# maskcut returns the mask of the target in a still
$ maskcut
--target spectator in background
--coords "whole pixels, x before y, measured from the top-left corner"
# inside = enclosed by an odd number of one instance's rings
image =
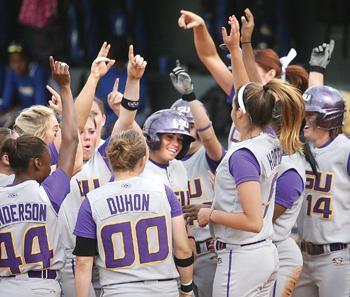
[[[0,111],[3,112],[12,111],[17,109],[21,109],[40,104],[46,106],[48,95],[45,88],[49,77],[49,73],[43,67],[36,63],[30,61],[21,44],[13,43],[8,47],[9,61],[9,66],[6,73],[4,89],[0,103]]]

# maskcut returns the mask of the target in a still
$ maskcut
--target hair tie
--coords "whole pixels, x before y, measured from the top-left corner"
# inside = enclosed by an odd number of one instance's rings
[[[243,113],[245,114],[247,113],[246,110],[244,103],[243,96],[244,91],[246,87],[250,84],[250,82],[246,84],[242,85],[238,92],[237,99],[238,97],[238,104]]]
[[[264,91],[268,91],[269,89],[270,88],[266,85],[263,85],[263,89]]]

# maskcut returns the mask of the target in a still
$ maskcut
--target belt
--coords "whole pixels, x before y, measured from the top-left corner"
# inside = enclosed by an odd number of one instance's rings
[[[205,240],[201,241],[197,241],[195,242],[196,246],[196,250],[197,254],[201,254],[203,253],[210,252],[210,250],[209,246],[213,243],[213,239],[212,238]]]
[[[301,250],[305,252],[310,255],[319,255],[323,254],[340,250],[346,249],[348,245],[344,243],[340,243],[322,244],[314,244],[310,242],[302,241],[300,246]]]
[[[56,270],[45,269],[47,270],[35,271],[29,271],[25,274],[27,274],[29,278],[34,278],[51,279],[56,279],[57,274],[56,271]],[[18,275],[10,275],[7,277],[15,277]],[[22,274],[17,274],[20,275]]]
[[[227,245],[231,246],[229,245],[231,244],[227,244],[223,242],[219,241],[216,241],[216,246],[215,244],[216,250],[221,250],[225,249]],[[256,244],[267,241],[264,239],[262,240],[261,240],[254,242],[240,245],[236,245],[242,247],[243,247]]]

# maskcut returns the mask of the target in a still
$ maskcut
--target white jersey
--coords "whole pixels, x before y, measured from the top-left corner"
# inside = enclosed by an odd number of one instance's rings
[[[234,179],[229,170],[229,160],[232,154],[236,151],[243,148],[247,149],[254,155],[260,166],[260,186],[261,190],[262,206],[264,213],[263,225],[262,229],[258,234],[239,230],[231,228],[218,224],[213,224],[216,239],[226,243],[239,245],[252,243],[258,241],[270,238],[273,233],[272,219],[273,215],[275,199],[275,187],[279,168],[281,161],[282,154],[278,139],[266,133],[262,133],[261,135],[232,145],[231,149],[228,151],[217,169],[214,189],[215,197],[213,205],[214,209],[221,210],[226,212],[237,213],[243,212],[237,191]]]
[[[228,150],[236,143],[240,141],[240,133],[235,127],[234,123],[232,123],[231,126],[228,137]]]
[[[175,159],[170,161],[168,165],[157,164],[150,160],[147,162],[144,170],[140,176],[156,181],[160,181],[172,189],[178,198],[181,206],[187,205],[189,204],[188,197],[188,177],[187,172],[182,162]]]
[[[179,277],[174,263],[172,247],[172,208],[163,183],[157,179],[151,181],[146,178],[135,177],[124,181],[112,182],[87,194],[91,207],[92,217],[96,225],[98,249],[98,255],[95,262],[99,268],[101,286],[139,281],[150,280],[173,279]]]
[[[58,270],[63,267],[65,260],[65,255],[60,236],[60,231],[57,222],[57,215],[45,190],[36,181],[30,180],[14,186],[0,188],[0,276],[6,276],[16,274],[25,273],[32,270],[39,270],[47,269]]]
[[[59,214],[59,221],[62,231],[62,238],[65,248],[72,251],[75,246],[75,237],[73,233],[81,203],[85,196],[90,191],[108,183],[112,178],[112,174],[108,167],[106,162],[100,151],[96,151],[92,158],[84,164],[82,170],[72,177],[70,185],[71,189],[70,193],[67,196],[62,204]]]
[[[0,173],[0,187],[7,186],[7,185],[11,185],[13,183],[14,179],[14,174],[9,175]]]
[[[187,159],[182,161],[187,171],[189,180],[188,185],[188,192],[189,200],[190,204],[206,204],[211,205],[214,197],[214,192],[213,187],[210,182],[208,173],[211,169],[208,163],[205,148],[202,146],[200,149]],[[212,237],[209,230],[209,226],[202,228],[197,226],[193,226],[192,231],[196,241],[203,241]]]
[[[274,233],[272,237],[272,241],[281,241],[286,239],[290,236],[292,228],[294,226],[301,208],[305,194],[304,191],[295,202],[291,208],[286,209],[284,213],[275,220],[274,225]],[[299,153],[295,153],[292,155],[284,155],[282,158],[281,164],[278,176],[280,176],[285,172],[291,169],[293,169],[299,174],[303,181],[304,186],[305,184],[305,160],[303,156]]]
[[[302,239],[316,244],[343,243],[350,243],[350,201],[349,197],[350,193],[350,177],[347,170],[347,164],[350,153],[350,141],[345,135],[339,135],[328,145],[322,148],[311,147],[312,152],[318,164],[318,171],[317,178],[313,173],[309,164],[305,162],[306,168],[306,189],[305,198],[298,220],[298,230]]]

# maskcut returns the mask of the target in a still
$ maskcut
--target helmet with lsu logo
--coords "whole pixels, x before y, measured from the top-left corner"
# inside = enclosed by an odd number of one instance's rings
[[[315,121],[316,126],[329,130],[336,128],[342,127],[344,119],[345,109],[345,101],[343,97],[338,90],[328,86],[315,86],[307,89],[303,95],[304,100],[305,104],[305,112],[317,112],[316,123]]]
[[[181,98],[180,98],[172,104],[171,109],[173,109],[184,115],[187,119],[187,120],[190,124],[194,123],[194,121],[192,113],[189,105],[187,101],[185,101]]]
[[[189,123],[184,115],[173,109],[165,109],[156,112],[149,116],[146,120],[143,127],[143,133],[145,137],[150,150],[154,151],[159,150],[161,145],[160,134],[181,134],[183,137],[182,149],[181,150],[176,157],[176,159],[182,159],[186,154],[191,144],[195,139],[191,136],[190,131]]]

